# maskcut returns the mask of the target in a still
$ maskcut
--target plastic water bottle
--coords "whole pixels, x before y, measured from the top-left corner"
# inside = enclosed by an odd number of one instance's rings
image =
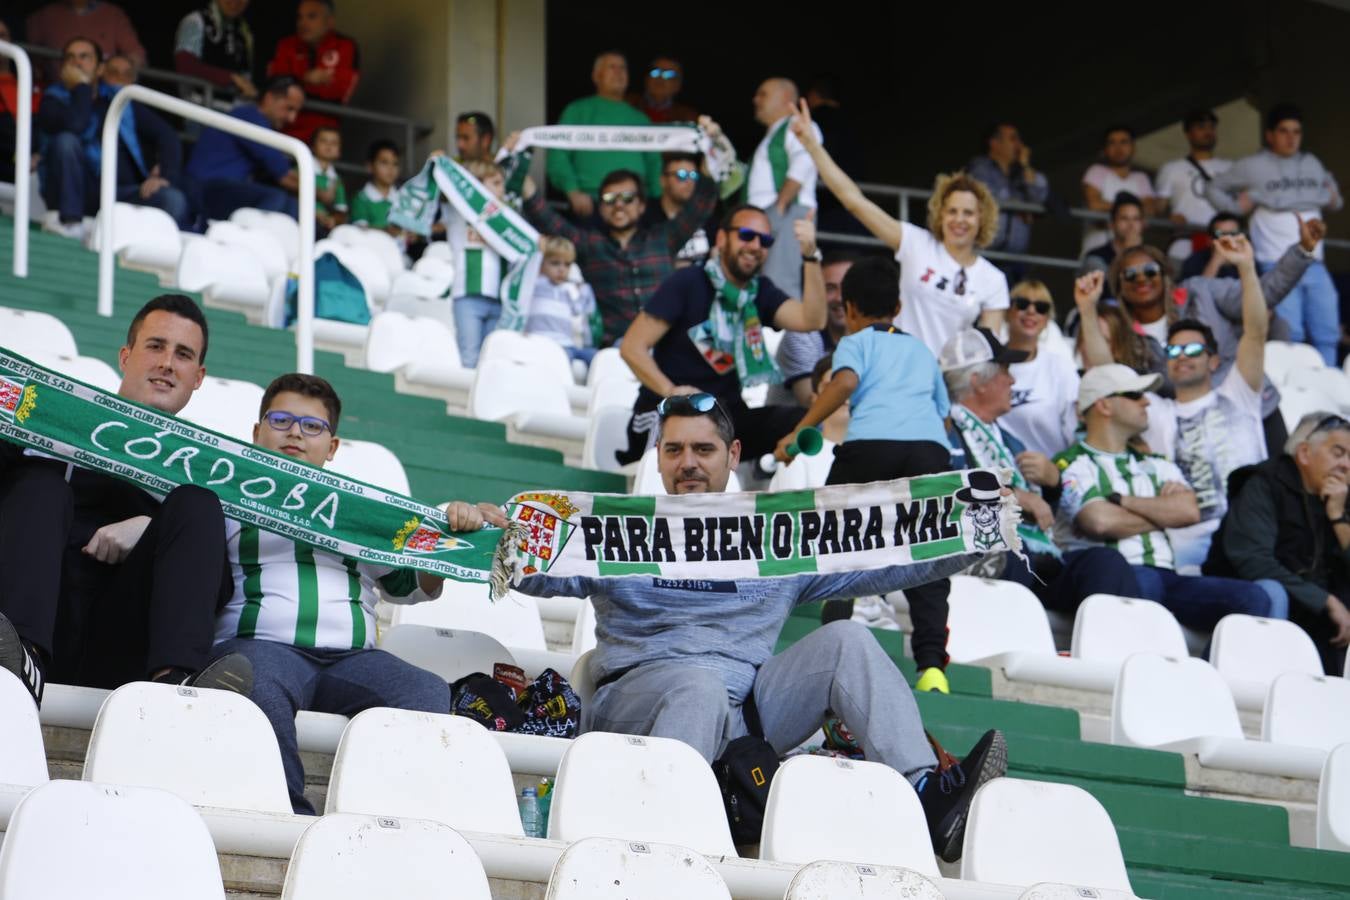
[[[549,778],[543,777],[538,781],[537,791],[539,818],[540,837],[546,837],[552,798],[552,786]]]
[[[528,787],[522,790],[519,800],[519,808],[522,825],[525,836],[530,837],[542,837],[542,829],[539,810],[539,805],[536,788]]]

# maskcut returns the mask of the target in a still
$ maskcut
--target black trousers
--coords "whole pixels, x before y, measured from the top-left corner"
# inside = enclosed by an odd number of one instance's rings
[[[11,620],[22,637],[38,646],[48,659],[47,680],[110,689],[172,665],[196,671],[209,662],[216,613],[229,596],[223,517],[216,495],[203,488],[182,485],[149,513],[151,521],[137,544],[122,564],[101,564],[81,552],[85,540],[76,515],[76,490],[65,479],[65,464],[23,458],[0,466],[0,577],[0,612]],[[104,525],[144,513],[142,506],[105,519]]]
[[[865,483],[949,471],[951,467],[951,451],[948,446],[931,441],[862,440],[845,442],[836,446],[834,459],[826,485]],[[912,626],[911,645],[917,667],[921,670],[932,667],[944,668],[949,660],[946,652],[947,634],[949,579],[944,578],[905,590]],[[822,622],[852,617],[853,600],[827,602],[822,613]]]
[[[792,431],[805,413],[803,408],[795,406],[767,406],[759,408],[749,408],[739,396],[718,399],[732,420],[736,437],[742,444],[741,460],[754,460],[773,451],[781,438]],[[622,466],[640,459],[654,438],[657,422],[656,407],[660,399],[644,390],[636,401],[628,429],[629,447],[625,450],[615,451],[615,457]]]

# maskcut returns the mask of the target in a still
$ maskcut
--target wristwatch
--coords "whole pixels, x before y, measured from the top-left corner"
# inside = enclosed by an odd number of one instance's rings
[[[1122,495],[1118,492],[1111,492],[1106,497],[1107,501],[1120,507],[1122,503]]]
[[[1342,524],[1350,525],[1350,507],[1349,505],[1339,518],[1331,520],[1333,525]]]
[[[815,253],[809,255],[805,254],[802,255],[803,264],[812,262],[819,263],[822,261],[823,257],[822,251],[818,248],[813,252]]]

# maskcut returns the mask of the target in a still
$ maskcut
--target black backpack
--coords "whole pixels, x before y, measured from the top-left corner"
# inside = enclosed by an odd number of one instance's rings
[[[779,765],[779,755],[765,739],[752,692],[743,703],[742,710],[749,733],[730,742],[723,754],[714,762],[712,767],[721,791],[734,843],[740,845],[759,843],[771,780]]]

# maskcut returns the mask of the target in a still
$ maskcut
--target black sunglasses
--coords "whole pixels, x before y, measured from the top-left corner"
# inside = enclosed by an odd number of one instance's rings
[[[713,395],[706,393],[696,393],[688,395],[675,395],[662,399],[657,406],[658,415],[663,418],[672,414],[707,414],[717,407],[717,401]]]
[[[1243,232],[1239,229],[1233,230],[1222,230],[1216,231],[1211,235],[1215,239],[1242,237]]]
[[[1184,355],[1189,358],[1195,358],[1210,352],[1208,347],[1203,342],[1189,342],[1184,344],[1170,345],[1166,346],[1166,355],[1169,360],[1177,359]]]
[[[1137,402],[1144,398],[1144,393],[1140,391],[1125,391],[1115,393],[1109,396],[1123,398],[1135,402]]]
[[[775,242],[775,237],[770,233],[763,233],[747,227],[731,227],[724,230],[736,233],[739,239],[744,243],[750,243],[758,239],[762,247],[767,250],[773,246]]]
[[[1152,279],[1160,276],[1162,271],[1161,267],[1155,262],[1150,262],[1139,266],[1132,266],[1124,269],[1122,273],[1122,278],[1125,282],[1132,283],[1142,278]]]
[[[1018,311],[1025,311],[1029,309],[1034,308],[1037,313],[1043,316],[1048,316],[1051,312],[1053,308],[1052,303],[1048,301],[1033,300],[1023,297],[1015,297],[1012,300],[1013,308]]]
[[[1350,421],[1343,417],[1338,415],[1333,414],[1325,417],[1315,426],[1310,434],[1331,430],[1350,430]]]
[[[606,192],[601,195],[601,203],[608,205],[614,205],[618,203],[629,204],[635,202],[638,198],[638,191],[623,191],[621,192]]]

